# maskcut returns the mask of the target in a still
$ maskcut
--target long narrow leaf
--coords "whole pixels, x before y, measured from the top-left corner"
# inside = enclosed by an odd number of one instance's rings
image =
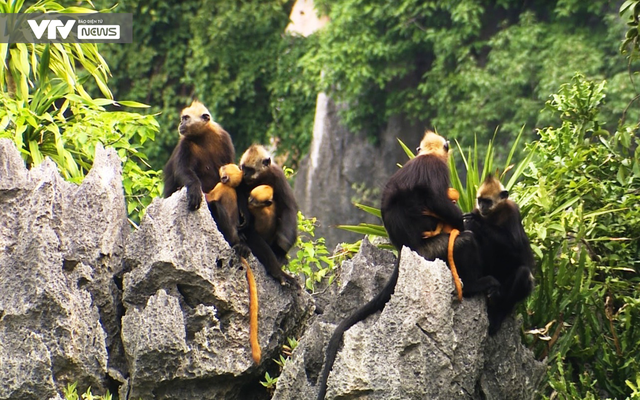
[[[40,81],[40,87],[48,80],[49,73],[50,55],[50,48],[49,44],[46,44],[43,49],[40,57],[40,61],[38,69],[38,77]],[[35,50],[34,53],[35,55]]]
[[[537,144],[532,147],[528,154],[525,157],[516,167],[513,172],[511,177],[505,186],[507,190],[510,190],[523,173],[525,169],[529,167],[531,162],[536,154],[537,148]]]
[[[577,202],[581,200],[581,196],[575,196],[561,205],[557,207],[557,209],[550,213],[549,216],[550,217],[555,215],[566,210],[568,208]]]
[[[38,147],[38,143],[34,140],[30,140],[28,144],[29,145],[29,149],[33,163],[34,165],[38,165],[43,162],[44,158]]]
[[[369,224],[361,224],[359,225],[338,225],[337,228],[361,234],[378,236],[383,237],[388,237],[387,233],[383,226],[377,226]]]
[[[511,163],[511,161],[515,152],[518,147],[519,142],[521,138],[525,128],[525,125],[523,125],[518,134],[511,148],[503,169],[503,171],[507,171],[507,170]]]
[[[398,138],[399,139],[397,139],[402,148],[410,159],[411,159],[415,158],[415,154],[405,145],[403,141]]]
[[[360,209],[379,218],[382,218],[381,214],[381,210],[377,208],[368,206],[362,204],[356,203],[354,203],[355,206]]]

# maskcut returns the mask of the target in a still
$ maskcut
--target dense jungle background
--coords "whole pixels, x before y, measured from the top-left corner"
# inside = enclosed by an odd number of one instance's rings
[[[500,168],[505,183],[520,206],[537,259],[536,290],[518,309],[523,318],[523,341],[550,366],[540,399],[640,398],[640,192],[638,52],[640,1],[574,0],[543,1],[477,0],[376,2],[363,0],[315,0],[317,14],[328,17],[329,24],[306,37],[287,30],[294,0],[198,1],[161,1],[27,2],[2,0],[0,12],[83,11],[94,10],[133,13],[133,44],[87,45],[48,45],[0,44],[4,63],[0,68],[0,136],[14,140],[28,165],[36,165],[49,155],[67,180],[79,183],[91,166],[97,142],[116,148],[124,164],[124,184],[132,226],[139,222],[147,205],[161,193],[161,170],[178,139],[179,111],[196,98],[208,106],[214,118],[232,135],[238,155],[253,142],[268,144],[276,152],[278,162],[292,168],[292,178],[311,148],[318,93],[325,93],[335,102],[344,132],[366,138],[368,145],[381,146],[381,134],[398,115],[412,126],[436,129],[455,143],[455,184],[463,194],[460,207],[469,212],[476,185],[484,173]],[[307,277],[307,290],[328,279],[338,258],[330,256],[323,239],[314,235],[314,222],[323,223],[323,210],[315,209],[312,218],[300,217],[301,238],[288,268]],[[381,185],[356,187],[355,202],[378,208]],[[378,222],[353,229],[384,236]],[[340,245],[340,256],[348,256],[356,245]],[[364,220],[368,215],[352,205],[354,217]],[[377,161],[394,166],[407,159]],[[420,139],[418,135],[406,145],[413,149]]]

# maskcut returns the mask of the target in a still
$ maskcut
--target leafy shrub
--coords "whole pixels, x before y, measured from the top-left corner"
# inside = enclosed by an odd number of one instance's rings
[[[305,282],[305,288],[310,291],[315,290],[315,285],[327,277],[329,285],[333,280],[332,273],[335,267],[334,260],[330,257],[330,253],[326,247],[324,238],[315,238],[315,230],[316,218],[306,219],[301,212],[298,212],[298,237],[294,247],[296,250],[295,257],[291,258],[286,268],[290,272],[297,275],[301,273],[306,277]]]
[[[603,123],[599,121],[599,111],[605,96],[605,82],[595,83],[577,74],[570,83],[563,85],[547,104],[547,109],[560,116],[562,125],[539,130],[540,140],[528,147],[536,146],[536,157],[515,189],[525,217],[524,224],[538,258],[537,285],[526,306],[525,326],[538,328],[527,332],[526,339],[539,357],[550,356],[549,385],[543,396],[566,398],[624,398],[631,395],[633,384],[628,378],[640,375],[640,301],[638,269],[640,265],[640,212],[637,207],[640,197],[640,168],[637,126],[621,127],[613,135],[602,129]]]
[[[0,53],[4,54],[4,63],[0,68],[0,136],[13,140],[29,167],[37,165],[47,156],[53,160],[64,178],[79,184],[92,165],[97,143],[114,148],[123,162],[123,181],[129,216],[133,221],[138,221],[144,209],[161,190],[159,173],[150,169],[145,162],[146,156],[141,151],[146,141],[154,139],[158,126],[153,116],[145,116],[135,113],[119,111],[121,106],[146,107],[142,104],[130,101],[115,102],[106,83],[110,69],[100,55],[95,44],[0,44]],[[23,12],[91,12],[95,10],[76,7],[66,8],[55,2],[43,0],[28,8]],[[0,1],[0,12],[21,12],[22,2],[12,2]],[[83,85],[91,79],[106,98],[92,98]],[[118,111],[108,111],[107,107]]]

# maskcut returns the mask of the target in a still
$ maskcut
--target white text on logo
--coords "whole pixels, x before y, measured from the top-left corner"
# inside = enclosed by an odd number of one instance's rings
[[[37,39],[41,39],[46,29],[48,31],[47,35],[47,39],[52,40],[56,40],[56,27],[63,39],[67,38],[72,28],[75,23],[75,20],[68,20],[64,25],[62,21],[56,20],[42,20],[39,24],[34,20],[27,20],[30,26]]]
[[[78,39],[120,39],[120,25],[78,25]]]

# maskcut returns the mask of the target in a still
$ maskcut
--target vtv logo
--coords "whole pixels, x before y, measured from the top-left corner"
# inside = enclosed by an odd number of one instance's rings
[[[56,40],[56,27],[63,39],[67,39],[70,32],[76,21],[74,20],[68,20],[64,25],[62,21],[56,20],[42,20],[39,24],[34,20],[27,20],[30,26],[37,39],[41,39],[46,29],[48,33],[46,37],[50,40]]]

